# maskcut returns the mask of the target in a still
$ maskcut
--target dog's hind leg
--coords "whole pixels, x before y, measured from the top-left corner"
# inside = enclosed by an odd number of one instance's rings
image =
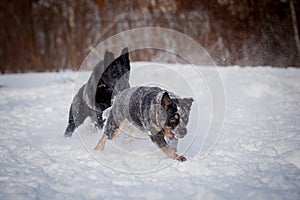
[[[101,111],[102,112],[96,111],[97,126],[101,129],[103,129],[104,124],[105,120],[105,118],[103,121],[103,116],[102,118],[103,112]]]
[[[67,128],[64,135],[66,137],[71,137],[75,129],[81,125],[87,117],[89,112],[87,106],[83,105],[85,104],[80,104],[80,103],[74,106],[74,103],[73,103],[70,108],[69,115],[69,119]]]
[[[118,138],[121,133],[123,128],[124,128],[125,124],[124,120],[123,122],[121,122],[119,126],[114,133],[112,138],[110,139],[114,139],[113,140]]]
[[[106,141],[108,140],[115,139],[119,136],[122,131],[122,130],[124,127],[124,122],[123,120],[120,124],[115,121],[113,115],[110,113],[108,117],[106,126],[104,132],[103,136],[102,137],[94,149],[97,150],[103,150],[105,146]]]
[[[76,127],[72,111],[72,106],[70,107],[69,116],[68,125],[64,134],[64,137],[71,137]]]
[[[115,130],[113,135],[110,139],[109,136],[108,135],[104,133],[103,135],[94,149],[95,150],[104,150],[106,141],[109,139],[111,140],[111,139],[115,139],[119,137],[120,133],[121,133],[124,126],[124,122],[122,122],[120,126]]]
[[[94,124],[96,128],[101,129],[103,129],[105,120],[103,120],[103,116],[102,118],[103,112],[101,111],[97,111],[91,110],[91,117],[90,115],[93,124]]]

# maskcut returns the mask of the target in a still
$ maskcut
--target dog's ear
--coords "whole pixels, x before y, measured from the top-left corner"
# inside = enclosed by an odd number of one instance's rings
[[[104,63],[105,67],[108,67],[114,60],[115,59],[114,54],[108,51],[105,51],[104,59]]]
[[[167,109],[167,107],[171,104],[171,100],[169,94],[166,92],[164,92],[163,96],[162,94],[161,105],[165,108],[163,109]]]
[[[120,58],[123,62],[124,63],[129,63],[129,56],[128,49],[126,46],[121,52]]]
[[[121,54],[122,55],[129,53],[128,52],[128,47],[126,47],[122,49]]]
[[[183,98],[181,101],[182,105],[188,109],[189,111],[191,108],[192,104],[194,101],[194,99],[192,98]]]

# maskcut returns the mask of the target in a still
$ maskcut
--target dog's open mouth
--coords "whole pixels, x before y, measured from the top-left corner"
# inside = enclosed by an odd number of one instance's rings
[[[168,137],[172,138],[176,135],[172,132],[171,126],[165,126],[163,130],[164,135]]]

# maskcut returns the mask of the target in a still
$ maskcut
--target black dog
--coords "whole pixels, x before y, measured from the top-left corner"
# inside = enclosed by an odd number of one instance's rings
[[[103,150],[107,139],[112,139],[118,137],[124,127],[125,121],[129,121],[130,122],[144,132],[148,132],[152,141],[165,153],[171,158],[181,161],[185,161],[187,159],[183,156],[176,155],[178,139],[183,137],[188,133],[186,128],[188,121],[191,107],[193,100],[192,98],[184,98],[182,99],[169,92],[156,87],[135,87],[133,88],[129,88],[120,93],[116,96],[112,107],[110,111],[104,131],[104,134],[95,148],[95,150]],[[165,142],[165,137],[168,137],[169,143]]]
[[[130,87],[129,82],[130,62],[129,57],[128,48],[124,48],[121,53],[119,57],[115,59],[113,53],[106,51],[104,56],[104,60],[99,63],[94,69],[87,83],[83,85],[75,96],[71,105],[69,113],[69,119],[67,128],[64,135],[67,137],[70,137],[76,128],[82,124],[87,117],[90,117],[97,127],[103,128],[104,122],[102,117],[103,111],[111,106],[112,97],[115,95],[114,91],[119,92],[125,89]]]

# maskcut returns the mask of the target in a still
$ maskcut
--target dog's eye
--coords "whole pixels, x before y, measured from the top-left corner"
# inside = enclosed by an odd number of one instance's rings
[[[176,115],[175,116],[170,118],[170,123],[173,124],[177,124],[179,121],[179,117],[180,116]]]

